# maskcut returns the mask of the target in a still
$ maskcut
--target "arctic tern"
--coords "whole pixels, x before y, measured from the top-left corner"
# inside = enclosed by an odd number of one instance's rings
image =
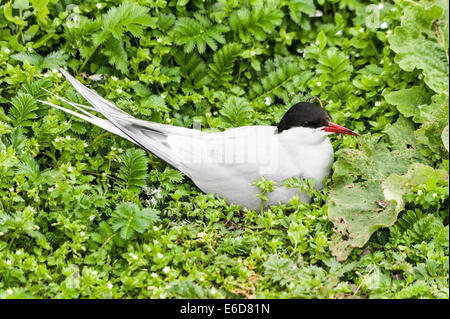
[[[306,193],[294,188],[287,188],[281,185],[288,178],[295,177],[301,180],[314,178],[314,188],[323,189],[323,180],[329,176],[334,155],[332,146],[327,135],[337,133],[359,136],[349,129],[331,122],[328,112],[317,104],[306,102],[297,103],[286,112],[277,126],[244,126],[213,133],[138,119],[123,111],[85,86],[64,70],[59,70],[73,86],[93,107],[77,104],[49,92],[61,101],[67,103],[77,109],[80,113],[46,101],[38,101],[76,116],[124,138],[153,154],[190,178],[200,190],[206,193],[214,193],[225,199],[230,204],[235,204],[248,209],[257,209],[261,207],[261,199],[255,196],[261,192],[253,183],[263,176],[268,180],[272,180],[277,183],[274,191],[267,194],[268,200],[264,203],[264,207],[275,204],[286,203],[297,193],[303,202],[310,202],[312,198]],[[102,114],[106,119],[91,114],[88,110]]]

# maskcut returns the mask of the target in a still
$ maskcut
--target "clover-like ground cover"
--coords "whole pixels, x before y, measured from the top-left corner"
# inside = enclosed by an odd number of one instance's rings
[[[448,1],[425,1],[294,0],[242,1],[161,0],[157,1],[97,1],[11,0],[0,5],[0,298],[417,298],[449,298],[448,161]],[[318,95],[334,121],[361,133],[361,138],[337,136],[331,138],[335,151],[333,174],[323,191],[313,191],[317,199],[307,206],[294,197],[289,205],[274,206],[264,211],[243,211],[210,194],[202,194],[185,176],[121,138],[35,101],[39,99],[54,99],[44,88],[75,102],[87,104],[61,76],[57,68],[64,67],[91,88],[138,118],[188,127],[200,122],[205,130],[219,130],[242,125],[275,125],[292,104]],[[276,185],[263,179],[257,183],[263,195]],[[285,182],[291,187],[302,186],[294,179]]]

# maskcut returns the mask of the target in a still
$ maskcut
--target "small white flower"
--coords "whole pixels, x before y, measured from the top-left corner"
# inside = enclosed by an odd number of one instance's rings
[[[422,109],[423,106],[421,105],[416,106],[420,109]]]
[[[151,205],[156,205],[157,204],[157,200],[156,199],[152,197],[150,200]]]
[[[163,254],[159,253],[157,255],[158,258],[163,258]]]
[[[151,276],[152,278],[156,278],[159,276],[155,273],[152,273]]]
[[[323,16],[323,12],[320,10],[316,10],[315,17],[319,17]]]
[[[162,38],[158,38],[157,41],[159,43],[163,42],[162,41]]]
[[[437,197],[437,193],[433,193],[432,197],[435,198]]]
[[[22,254],[21,250],[17,250],[16,253],[16,255],[21,255]]]
[[[162,93],[161,96],[161,98],[165,99],[166,98],[166,94]]]
[[[315,45],[319,45],[320,43],[319,39],[318,41],[317,39],[315,42]]]
[[[219,18],[218,23],[222,23],[222,20],[220,19]]]
[[[169,123],[172,121],[170,120],[172,119],[168,118],[165,120]]]
[[[153,226],[153,230],[156,231],[160,230],[159,229],[159,227],[155,226]]]
[[[107,284],[107,288],[111,290],[113,288],[113,284],[108,282]]]
[[[30,47],[27,48],[28,52],[32,52],[32,48]]]
[[[118,80],[118,78],[114,76],[113,77],[112,75],[111,80],[116,81]]]
[[[205,114],[206,117],[210,117],[211,115],[212,114],[208,112],[206,113]]]
[[[14,192],[14,188],[9,188],[10,193],[11,192]]]
[[[69,136],[64,137],[68,140],[71,140],[71,137]]]
[[[7,262],[7,265],[11,266],[10,265],[12,264],[11,260],[7,260],[6,264]]]
[[[385,62],[382,60],[381,59],[380,64],[383,64]]]
[[[379,82],[379,79],[377,78],[376,77],[375,82]]]
[[[119,153],[122,153],[123,151],[122,147],[121,149],[120,147],[118,150]]]
[[[121,94],[123,92],[122,89],[119,88],[115,91],[119,94]]]
[[[10,50],[7,48],[5,48],[4,51],[7,55],[8,54],[10,53]]]
[[[47,191],[51,192],[55,189],[52,187],[51,187],[47,189],[49,190]]]
[[[85,142],[83,142],[83,145],[84,147],[88,147],[88,144]]]
[[[292,283],[289,285],[289,289],[293,289],[295,285],[293,284],[295,283]]]
[[[115,151],[116,149],[113,145],[111,148],[112,151]]]
[[[349,55],[348,56],[347,54],[346,59],[349,59]]]
[[[67,169],[68,172],[72,172],[73,170],[72,166],[68,166]]]
[[[264,101],[266,105],[270,105],[271,103],[271,98],[269,97],[265,97]]]
[[[397,9],[396,7],[393,7],[389,10],[394,11],[398,10]]]
[[[85,232],[81,231],[80,234],[80,236],[85,236]]]
[[[316,84],[318,84],[316,85],[320,87],[322,84],[319,80]]]
[[[57,142],[61,139],[57,137],[57,139],[56,137],[54,141]]]
[[[92,275],[98,275],[98,273],[95,269],[92,273],[94,274]]]
[[[332,104],[333,102],[333,100],[329,100],[329,102],[327,103]]]
[[[392,30],[387,30],[386,32],[389,36],[392,32]]]
[[[364,32],[364,28],[362,26],[359,30],[360,33]]]
[[[159,244],[159,241],[155,239],[154,242],[154,244]]]
[[[151,252],[151,247],[147,246],[146,248],[148,252]]]
[[[9,288],[8,290],[7,288],[7,294],[11,295],[12,293],[13,295],[13,290]]]
[[[360,56],[358,52],[357,54],[356,52],[355,57],[359,57]]]
[[[303,52],[303,50],[299,49],[298,49],[295,51],[299,54],[302,54]]]
[[[342,30],[338,30],[336,33],[336,35],[341,35],[342,34]]]
[[[201,276],[199,279],[200,282],[203,282],[204,280],[203,276],[202,278]]]
[[[129,254],[132,259],[137,260],[138,258],[138,256],[132,253],[129,253]]]
[[[310,219],[315,220],[316,217],[313,215],[311,215]]]
[[[328,219],[327,216],[323,215],[325,216],[322,216],[323,221],[324,220]]]
[[[384,8],[384,4],[383,3],[379,3],[378,5],[378,9],[382,10]]]
[[[163,270],[163,272],[167,274],[168,273],[170,272],[170,269],[167,265]]]
[[[377,101],[376,103],[375,101],[375,106],[380,106],[381,105],[381,101]]]
[[[256,54],[256,52],[252,50],[251,52],[250,50],[250,55],[253,56],[257,55]]]
[[[90,221],[93,221],[95,219],[95,215],[91,215],[89,218]]]
[[[101,9],[102,7],[102,3],[97,3],[96,5],[97,9]]]
[[[423,193],[423,191],[422,190],[418,190],[417,193],[420,197]]]
[[[389,28],[388,27],[388,26],[387,22],[383,22],[380,26],[380,28],[385,29]]]

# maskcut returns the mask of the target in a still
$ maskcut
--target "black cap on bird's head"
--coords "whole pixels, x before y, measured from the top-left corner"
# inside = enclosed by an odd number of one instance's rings
[[[302,102],[294,105],[284,115],[277,127],[277,132],[280,133],[293,127],[300,127],[319,128],[324,132],[345,134],[358,136],[360,135],[346,128],[336,124],[330,121],[330,117],[327,111],[323,108],[316,104],[308,102]]]

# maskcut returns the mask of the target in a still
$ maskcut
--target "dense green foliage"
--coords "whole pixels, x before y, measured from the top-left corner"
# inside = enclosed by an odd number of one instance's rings
[[[299,0],[137,0],[133,1],[13,0],[1,3],[0,12],[0,298],[371,298],[449,298],[448,127],[448,2],[444,0],[425,1]],[[289,205],[274,206],[264,211],[245,211],[209,194],[202,194],[187,177],[123,139],[36,101],[47,98],[58,103],[44,88],[78,103],[86,104],[57,70],[61,66],[125,111],[143,119],[189,127],[201,123],[205,130],[218,130],[249,124],[274,125],[292,104],[318,95],[334,121],[360,133],[362,137],[338,136],[331,137],[336,153],[332,177],[321,192],[306,188],[317,196],[308,206],[294,197]],[[255,182],[261,189],[261,199],[277,185],[264,179]],[[285,183],[291,187],[305,187],[293,178]]]

